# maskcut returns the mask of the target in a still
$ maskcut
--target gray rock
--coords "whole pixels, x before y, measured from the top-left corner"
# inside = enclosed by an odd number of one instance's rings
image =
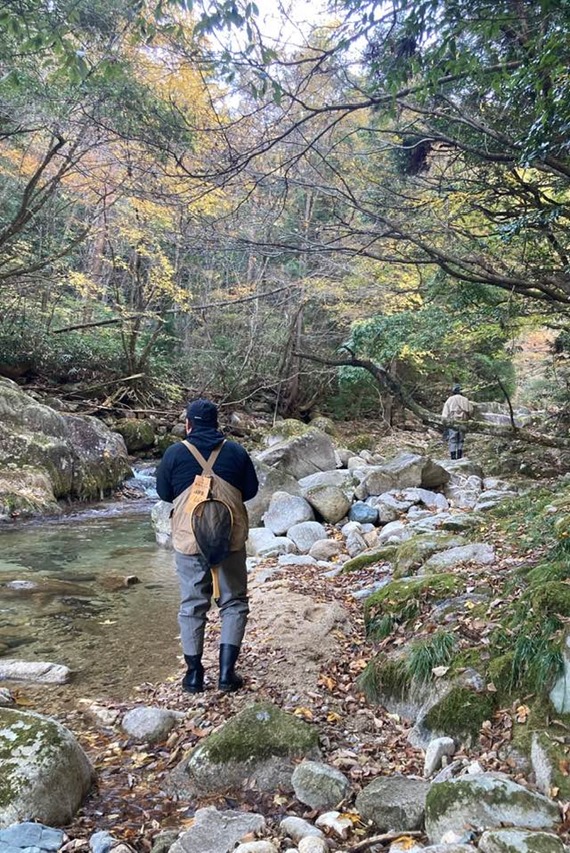
[[[562,841],[557,835],[541,832],[531,832],[527,830],[506,828],[484,832],[479,841],[478,849],[483,853],[565,853],[566,849]]]
[[[6,688],[0,688],[0,707],[4,707],[9,706],[14,704],[15,700],[10,691]]]
[[[453,756],[456,750],[455,741],[449,737],[438,737],[430,741],[426,751],[424,765],[424,776],[428,778],[441,768],[443,757]]]
[[[165,739],[174,726],[179,722],[180,714],[175,712],[159,708],[142,706],[133,709],[124,715],[121,725],[123,729],[131,739],[140,742],[154,743]]]
[[[244,836],[263,831],[265,827],[265,819],[260,815],[239,811],[219,811],[213,807],[196,810],[193,826],[179,836],[170,849],[170,853],[231,853]]]
[[[422,488],[410,488],[404,490],[402,494],[403,500],[415,503],[420,503],[432,510],[441,510],[446,511],[450,508],[448,502],[443,494],[438,493]]]
[[[387,523],[381,530],[378,537],[380,544],[384,544],[388,542],[395,542],[402,541],[407,538],[409,538],[409,533],[407,530],[406,525],[399,521]]]
[[[90,788],[93,777],[93,770],[87,757],[70,731],[54,720],[34,713],[19,711],[9,708],[0,708],[0,757],[2,769],[2,797],[0,801],[0,828],[22,820],[36,820],[46,824],[64,825],[70,821]]]
[[[199,794],[222,791],[231,788],[237,788],[248,782],[267,792],[279,786],[291,791],[291,776],[294,769],[293,762],[296,758],[318,758],[318,733],[314,728],[298,718],[269,703],[258,703],[247,707],[206,738],[185,758],[174,772],[172,779],[173,785],[186,793]]]
[[[271,841],[265,840],[255,841],[247,842],[238,846],[233,853],[278,853],[277,849]]]
[[[309,836],[300,840],[298,844],[298,849],[299,853],[328,853],[329,849],[327,841],[323,838]]]
[[[376,524],[378,522],[379,514],[378,509],[366,503],[357,500],[352,506],[349,511],[348,516],[349,520],[358,522],[363,524],[366,523]]]
[[[464,844],[460,843],[447,843],[443,844],[431,845],[421,848],[421,853],[477,853],[477,848],[467,843]]]
[[[351,499],[355,484],[355,477],[351,471],[341,469],[337,469],[329,471],[320,471],[303,478],[299,480],[299,486],[303,495],[313,488],[323,486],[334,486],[340,488]]]
[[[269,530],[265,528],[250,528],[248,540],[246,544],[247,552],[249,556],[261,557],[276,556],[283,554],[296,552],[296,548],[292,540],[286,537],[277,537]]]
[[[282,491],[292,495],[301,496],[301,491],[296,479],[288,473],[277,468],[273,468],[260,462],[254,456],[253,460],[259,483],[259,489],[255,497],[246,502],[250,527],[254,528],[262,525],[263,517],[269,506],[273,494],[278,491]]]
[[[353,452],[345,448],[337,448],[335,452],[337,459],[340,464],[338,467],[342,468],[347,469],[349,460],[353,457]]]
[[[315,521],[308,521],[292,526],[288,532],[288,537],[294,544],[297,550],[302,554],[307,554],[316,542],[327,538],[327,532],[323,525]]]
[[[285,554],[278,557],[278,565],[283,566],[317,566],[317,560],[307,554]]]
[[[263,517],[265,527],[278,536],[286,534],[291,526],[314,519],[314,514],[310,505],[303,497],[291,495],[282,491],[276,491],[272,497],[268,508]]]
[[[310,837],[320,838],[324,838],[322,831],[305,820],[294,816],[290,816],[283,819],[280,824],[280,831],[281,835],[291,838],[296,843],[300,842],[302,839]]]
[[[560,822],[560,816],[556,804],[542,795],[533,792],[503,777],[488,772],[451,779],[446,782],[433,784],[429,790],[426,802],[426,830],[431,843],[439,843],[447,831],[461,832],[467,824],[478,832],[508,824],[517,827],[551,830]]]
[[[40,823],[24,822],[15,824],[4,829],[0,830],[0,853],[16,853],[20,851],[27,853],[54,853],[63,845],[65,836],[62,830],[51,828]]]
[[[360,530],[356,529],[350,529],[346,535],[345,546],[349,556],[352,558],[367,550],[368,546],[365,538]]]
[[[391,578],[388,576],[370,585],[354,591],[352,593],[352,597],[358,600],[363,600],[369,597],[389,583]]]
[[[422,825],[425,808],[426,796],[431,784],[425,781],[396,775],[389,777],[379,777],[363,789],[356,798],[356,807],[359,813],[367,820],[371,820],[381,832],[393,830],[402,832],[418,829]]]
[[[153,507],[151,511],[151,521],[154,531],[157,544],[163,547],[172,548],[171,531],[171,515],[173,507],[171,503],[160,500]]]
[[[336,463],[333,444],[329,436],[315,429],[310,429],[304,434],[278,444],[257,455],[258,461],[270,467],[277,468],[299,480],[318,471],[330,471],[335,469]]]
[[[314,486],[304,491],[306,499],[325,521],[334,525],[347,515],[351,505],[351,501],[342,489],[337,486],[327,485]]]
[[[309,550],[309,555],[319,561],[327,561],[343,552],[343,546],[339,541],[331,539],[323,539],[314,543]]]
[[[563,672],[555,683],[549,695],[550,700],[558,713],[570,713],[570,632],[566,636],[563,649]]]
[[[552,760],[549,755],[542,742],[542,738],[546,735],[533,732],[531,744],[530,758],[532,769],[534,773],[536,786],[543,794],[548,794],[553,784],[554,768]]]
[[[426,573],[443,571],[447,569],[463,563],[471,562],[480,565],[490,565],[495,562],[495,552],[493,547],[485,543],[472,543],[472,544],[455,547],[448,550],[438,552],[428,559],[423,567],[423,572]]]
[[[43,684],[64,684],[68,682],[71,676],[71,672],[68,667],[50,662],[28,661],[0,658],[0,680],[5,680],[22,681]]]
[[[176,841],[180,834],[180,830],[176,829],[177,830],[165,830],[159,833],[154,839],[153,845],[150,853],[169,853],[170,850],[174,842]]]
[[[99,831],[92,834],[89,840],[89,844],[90,850],[94,853],[109,853],[112,847],[117,844],[117,840],[107,831]]]
[[[313,761],[303,761],[296,768],[292,776],[292,783],[295,795],[299,801],[315,809],[330,809],[337,805],[346,797],[350,790],[350,782],[339,770],[326,764]]]

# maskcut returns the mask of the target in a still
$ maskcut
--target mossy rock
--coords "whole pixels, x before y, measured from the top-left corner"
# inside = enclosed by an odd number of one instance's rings
[[[495,694],[477,692],[465,686],[455,685],[428,712],[422,722],[430,731],[453,737],[476,737],[479,732],[483,722],[492,718],[497,702]]]
[[[89,789],[93,778],[93,771],[88,759],[70,731],[54,720],[37,714],[0,707],[0,828],[24,820],[36,820],[49,825],[59,825],[68,823],[75,813]]]
[[[317,429],[329,435],[334,436],[337,432],[335,424],[333,420],[325,416],[320,415],[310,420],[310,426]]]
[[[427,793],[425,824],[430,844],[439,844],[447,832],[463,832],[466,825],[478,832],[503,825],[540,830],[554,830],[560,822],[558,806],[550,800],[506,778],[490,773],[481,773],[457,778],[432,785]]]
[[[135,419],[128,418],[118,422],[113,429],[123,436],[128,452],[131,453],[147,449],[153,447],[155,442],[155,427],[149,420]]]
[[[436,532],[415,536],[399,545],[393,562],[395,579],[415,573],[432,555],[440,551],[467,544],[465,538],[460,536],[455,536],[449,533]]]
[[[162,455],[172,444],[176,444],[181,440],[176,436],[171,433],[167,433],[156,437],[155,444],[155,450],[158,455]]]
[[[536,617],[559,616],[567,617],[570,616],[570,587],[567,583],[556,581],[551,581],[541,584],[538,588],[529,590],[528,597]]]
[[[291,418],[276,423],[266,434],[266,438],[270,444],[286,440],[304,435],[309,429],[313,427],[313,423],[307,424],[302,421]]]
[[[290,789],[294,758],[318,758],[318,732],[315,727],[269,703],[257,703],[246,708],[211,735],[203,740],[183,763],[182,771],[190,783],[190,789],[199,792],[210,792],[239,787],[247,781],[252,782],[265,791],[278,786],[284,786]]]
[[[386,562],[391,562],[397,553],[398,545],[385,545],[364,552],[349,560],[343,566],[342,573],[348,573],[356,571],[369,566]]]
[[[554,528],[557,539],[563,542],[570,541],[570,514],[566,514],[559,518],[558,518],[554,525]]]
[[[455,574],[443,573],[438,575],[394,580],[366,599],[364,607],[364,616],[367,633],[375,637],[375,622],[386,617],[390,617],[396,622],[401,624],[417,617],[421,610],[423,603],[439,601],[455,594],[461,589],[462,581]]]
[[[363,450],[370,450],[371,452],[376,443],[375,436],[365,433],[354,435],[346,444],[346,448],[357,454]]]

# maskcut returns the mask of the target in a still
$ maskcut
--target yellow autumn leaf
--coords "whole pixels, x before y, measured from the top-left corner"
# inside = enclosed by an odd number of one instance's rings
[[[314,715],[312,711],[308,708],[300,706],[293,711],[294,715],[308,720],[312,720]]]

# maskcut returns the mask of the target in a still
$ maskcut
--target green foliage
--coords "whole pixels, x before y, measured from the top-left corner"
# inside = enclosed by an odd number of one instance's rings
[[[448,631],[438,631],[425,640],[419,641],[412,644],[408,661],[408,671],[413,679],[420,682],[425,682],[433,679],[433,671],[435,667],[448,665],[452,660],[456,646],[456,637]]]

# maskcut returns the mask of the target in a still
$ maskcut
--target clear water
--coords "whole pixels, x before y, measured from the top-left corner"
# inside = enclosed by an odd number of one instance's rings
[[[73,680],[67,687],[48,690],[70,698],[78,695],[110,700],[126,700],[139,683],[160,681],[180,669],[177,657],[180,653],[177,622],[178,590],[171,553],[156,545],[150,521],[150,503],[144,502],[136,507],[116,504],[48,523],[32,524],[0,530],[0,653],[7,657],[25,660],[45,660],[63,664],[73,669]],[[128,587],[123,585],[125,577],[135,575],[141,582]]]

